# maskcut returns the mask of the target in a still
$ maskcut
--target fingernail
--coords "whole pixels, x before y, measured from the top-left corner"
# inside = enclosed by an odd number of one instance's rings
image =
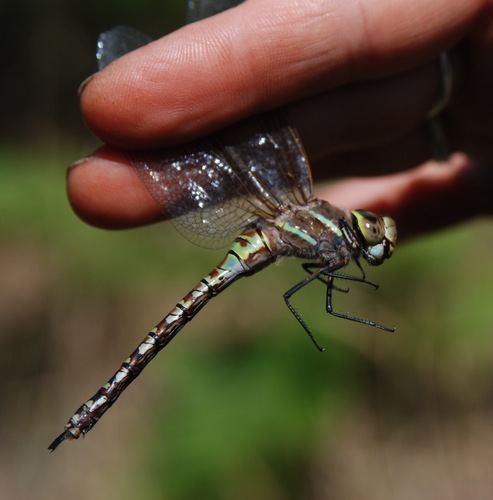
[[[80,165],[84,163],[88,160],[89,157],[84,157],[70,164],[67,168],[67,175],[75,168]]]
[[[80,97],[82,93],[90,81],[94,78],[97,73],[94,73],[88,77],[79,85],[77,93],[79,97]]]

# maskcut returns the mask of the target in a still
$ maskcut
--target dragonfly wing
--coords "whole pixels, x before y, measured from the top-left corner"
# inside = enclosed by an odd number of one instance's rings
[[[313,198],[311,174],[306,155],[300,139],[295,129],[290,123],[286,114],[282,110],[252,117],[226,129],[220,134],[222,141],[231,157],[233,164],[242,164],[247,183],[251,185],[250,192],[255,191],[265,204],[280,207],[292,204],[305,204]]]
[[[139,176],[155,200],[162,208],[163,213],[186,238],[202,246],[210,248],[219,248],[226,245],[244,227],[259,217],[271,217],[274,213],[273,209],[261,200],[245,180],[240,168],[227,160],[221,148],[216,148],[213,139],[196,142],[181,148],[130,154],[132,165]]]
[[[116,26],[110,30],[100,34],[98,40],[96,56],[98,63],[98,69],[102,70],[109,64],[124,55],[153,41],[149,35],[134,28],[127,26]]]
[[[133,167],[165,214],[186,238],[205,247],[216,248],[224,246],[245,226],[260,217],[273,217],[277,211],[291,204],[303,204],[312,199],[312,186],[310,172],[300,139],[282,111],[254,117],[218,132],[206,140],[193,143],[181,149],[129,154]],[[134,28],[118,26],[100,35],[97,54],[100,69],[125,54],[150,42],[150,37]],[[192,20],[196,20],[241,3],[237,0],[190,0],[189,5]]]
[[[312,199],[310,171],[299,138],[282,113],[276,113],[256,116],[211,135],[208,139],[191,143],[185,147],[159,151],[131,154],[132,165],[154,198],[161,207],[166,218],[172,219],[175,226],[189,239],[203,246],[217,248],[224,246],[245,226],[260,217],[271,218],[288,206],[304,204]]]
[[[240,4],[244,0],[189,0],[187,10],[187,23],[191,23],[211,16]]]

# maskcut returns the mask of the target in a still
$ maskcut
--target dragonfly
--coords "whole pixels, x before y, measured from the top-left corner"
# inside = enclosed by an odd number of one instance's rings
[[[284,294],[286,305],[318,348],[322,350],[305,321],[291,303],[291,296],[317,279],[326,285],[326,311],[332,315],[388,331],[396,330],[366,319],[338,312],[332,306],[333,290],[348,292],[334,285],[336,279],[359,282],[378,287],[366,280],[360,259],[372,266],[380,265],[393,254],[397,238],[396,224],[392,218],[360,209],[349,212],[314,197],[308,160],[297,132],[284,112],[279,111],[253,117],[181,148],[145,153],[129,153],[133,169],[172,222],[185,237],[204,247],[218,248],[230,243],[230,247],[218,265],[195,285],[149,333],[109,380],[73,414],[62,432],[48,447],[52,452],[65,440],[73,440],[86,435],[149,363],[208,302],[241,277],[252,275],[284,257],[295,257],[307,260],[302,266],[308,275]],[[132,28],[119,26],[100,35],[97,56],[100,70],[126,53],[150,42],[148,36]],[[361,271],[362,277],[341,274],[340,270],[355,261]]]

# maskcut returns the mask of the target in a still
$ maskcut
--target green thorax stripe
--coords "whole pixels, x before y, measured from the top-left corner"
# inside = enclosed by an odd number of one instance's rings
[[[332,232],[338,236],[342,236],[342,232],[339,226],[339,221],[335,221],[334,218],[327,218],[324,214],[317,210],[310,210],[310,214],[315,218],[320,221],[323,225],[329,227]]]
[[[315,246],[317,244],[317,240],[303,228],[291,223],[290,221],[284,221],[280,227],[285,231],[290,233],[294,235],[307,243],[307,244]],[[342,236],[342,233],[340,229],[338,224],[331,218],[326,217],[323,213],[321,213],[317,210],[310,210],[309,213],[324,226],[328,228],[332,232],[338,236]]]

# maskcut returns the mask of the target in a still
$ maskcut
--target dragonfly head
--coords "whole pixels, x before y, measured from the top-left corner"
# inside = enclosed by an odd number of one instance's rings
[[[362,250],[362,254],[370,265],[379,265],[386,259],[390,258],[393,253],[397,237],[397,231],[395,222],[391,217],[385,216],[379,216],[372,212],[365,210],[355,210],[351,212],[353,220],[353,227],[358,235]]]

